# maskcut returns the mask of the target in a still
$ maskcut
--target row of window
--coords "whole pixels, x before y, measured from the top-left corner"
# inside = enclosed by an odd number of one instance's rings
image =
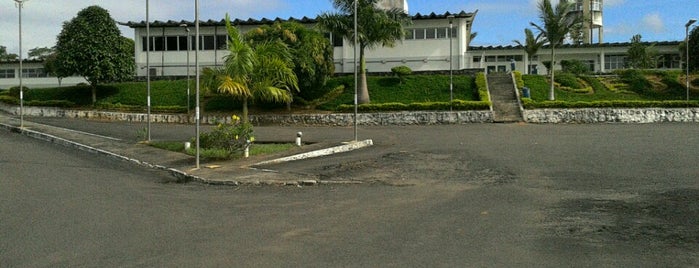
[[[181,51],[194,50],[196,45],[196,38],[193,36],[189,36],[190,42],[190,46],[188,49],[187,42],[188,36],[151,36],[150,51]],[[227,49],[227,35],[202,35],[200,38],[200,50],[208,50]],[[142,51],[147,51],[147,38],[142,36]]]
[[[24,69],[23,67],[22,73],[22,77],[25,78],[35,78],[50,77],[50,75],[46,72],[44,68],[32,68]],[[15,69],[0,69],[0,78],[15,78],[16,76]]]
[[[498,56],[487,56],[484,58],[481,56],[474,56],[473,59],[474,62],[482,62],[480,61],[489,62],[509,62],[513,60],[516,61],[520,61],[524,60],[522,55],[500,55]]]
[[[436,39],[446,39],[452,37],[457,37],[457,27],[453,27],[450,34],[450,27],[440,27],[438,28],[421,28],[407,29],[406,32],[405,40],[413,40]]]

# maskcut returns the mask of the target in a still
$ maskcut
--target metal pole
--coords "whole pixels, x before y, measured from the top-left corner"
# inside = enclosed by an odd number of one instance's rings
[[[354,43],[353,47],[354,61],[353,68],[354,66],[354,141],[358,141],[358,125],[357,121],[358,115],[358,73],[357,58],[358,36],[359,36],[358,31],[358,0],[354,0]]]
[[[149,5],[149,0],[146,0],[146,30],[147,42],[146,49],[147,47],[146,57],[147,67],[146,65],[147,73],[147,141],[151,141],[151,95],[150,72],[150,46],[151,40],[150,36]]]
[[[195,0],[195,39],[196,37],[195,46],[195,52],[196,92],[195,123],[196,121],[195,135],[196,133],[196,169],[200,169],[200,105],[200,72],[198,56],[199,52],[200,42],[199,14],[199,0]]]
[[[452,15],[448,16],[449,20],[449,33],[450,55],[449,62],[450,66],[450,111],[453,111],[453,43],[452,39],[453,27],[453,21],[454,17],[455,16]]]
[[[187,113],[189,116],[190,112],[190,48],[191,44],[190,39],[190,29],[189,29],[187,24],[181,24],[180,26],[185,28],[186,33],[187,47],[187,51],[186,55],[187,59],[186,67],[187,83]]]
[[[697,21],[696,19],[690,19],[685,26],[686,30],[685,46],[686,48],[686,95],[687,107],[689,107],[689,89],[690,91],[689,64],[690,61],[689,56],[689,27]]]
[[[19,14],[19,84],[20,92],[19,90],[20,96],[20,128],[24,128],[24,122],[23,117],[24,119],[23,98],[23,62],[22,53],[23,55],[22,46],[22,9],[24,0],[15,0],[18,6]]]

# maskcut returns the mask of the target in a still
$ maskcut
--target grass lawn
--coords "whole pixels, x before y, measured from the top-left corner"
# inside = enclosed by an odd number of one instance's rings
[[[297,147],[292,143],[255,143],[250,146],[249,152],[251,156],[257,155],[274,154],[290,150]],[[194,156],[195,154],[195,149],[192,149],[185,151],[184,142],[176,141],[152,141],[148,145],[158,148],[175,152],[185,153]],[[228,155],[225,151],[217,149],[200,149],[200,155],[202,158],[216,160],[225,160],[241,158],[241,155],[230,157]]]

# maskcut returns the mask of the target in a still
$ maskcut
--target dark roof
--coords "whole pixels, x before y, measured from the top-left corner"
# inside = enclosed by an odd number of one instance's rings
[[[25,59],[27,58],[21,60],[23,61],[21,62],[26,63],[40,63],[44,62],[43,60],[35,59]],[[0,63],[5,63],[10,64],[15,63],[19,63],[19,60],[17,59],[13,59],[15,60],[0,60]]]
[[[614,43],[607,43],[597,44],[599,43],[591,44],[565,44],[558,47],[559,48],[587,48],[610,47],[626,47],[632,44],[629,42],[616,42]],[[519,49],[524,49],[524,47],[519,45],[509,45],[505,46],[499,45],[501,46],[472,46],[468,49],[472,51],[491,50],[496,50]],[[643,42],[641,43],[647,46],[653,45],[660,46],[677,46],[682,42],[678,41],[658,41],[656,42]],[[546,45],[541,48],[550,48]]]
[[[260,25],[271,24],[277,22],[284,22],[291,21],[306,24],[312,24],[317,22],[317,18],[310,18],[303,16],[305,17],[299,19],[297,18],[291,17],[287,19],[277,18],[273,19],[263,18],[258,20],[250,18],[246,20],[236,19],[230,22],[234,25]],[[452,15],[457,18],[474,18],[478,10],[474,11],[476,12],[469,13],[462,11],[458,13],[452,13],[448,12],[441,14],[432,13],[425,15],[418,13],[411,18],[414,20],[423,20],[446,19],[447,17]],[[177,21],[172,20],[164,21],[159,21],[157,20],[150,23],[150,27],[178,27],[183,24],[194,25],[194,22],[185,20]],[[136,22],[130,21],[128,22],[118,22],[120,25],[127,26],[131,28],[143,28],[147,26],[145,21]],[[205,21],[199,20],[200,26],[225,26],[225,20],[219,20],[221,21],[209,20]]]

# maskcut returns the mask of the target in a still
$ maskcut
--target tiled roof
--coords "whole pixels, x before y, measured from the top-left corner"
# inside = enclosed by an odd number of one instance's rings
[[[277,22],[283,22],[292,21],[307,24],[317,23],[317,18],[309,18],[304,16],[302,19],[291,17],[287,19],[277,18],[273,19],[263,18],[258,20],[250,18],[246,20],[236,19],[232,21],[232,25],[260,25],[271,24]],[[474,18],[477,12],[477,11],[470,13],[463,11],[459,13],[452,13],[448,12],[441,14],[432,13],[425,15],[418,13],[411,18],[414,20],[423,20],[444,19],[451,15],[457,18]],[[178,27],[183,24],[190,25],[194,25],[194,21],[187,21],[183,20],[179,21],[170,20],[166,21],[159,21],[157,20],[150,23],[150,27]],[[145,21],[136,22],[130,21],[128,22],[117,22],[121,25],[133,28],[143,28],[147,25]],[[225,26],[225,20],[218,21],[214,20],[200,21],[200,26]]]

